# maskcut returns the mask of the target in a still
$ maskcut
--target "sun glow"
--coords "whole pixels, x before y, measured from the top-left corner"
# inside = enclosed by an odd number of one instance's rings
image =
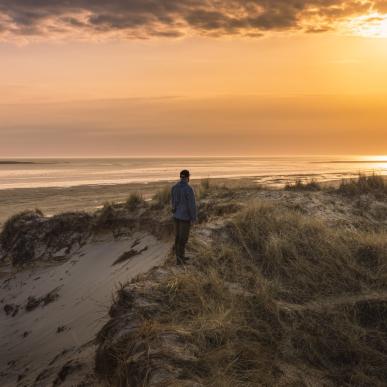
[[[357,17],[345,22],[344,29],[345,31],[359,36],[368,37],[383,38],[387,38],[387,14],[382,14],[377,12]]]
[[[387,155],[378,155],[376,156],[364,156],[362,159],[366,161],[378,161],[383,162],[381,163],[387,162]]]

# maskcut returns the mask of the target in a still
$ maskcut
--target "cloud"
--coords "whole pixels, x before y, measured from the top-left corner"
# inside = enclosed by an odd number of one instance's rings
[[[0,0],[0,36],[3,40],[22,39],[58,39],[63,38],[88,39],[107,39],[111,38],[126,39],[144,39],[152,37],[175,37],[188,35],[239,36],[259,36],[268,31],[292,31],[323,32],[333,29],[336,23],[346,18],[355,17],[373,11],[387,11],[387,1],[381,0],[212,0],[55,0]]]

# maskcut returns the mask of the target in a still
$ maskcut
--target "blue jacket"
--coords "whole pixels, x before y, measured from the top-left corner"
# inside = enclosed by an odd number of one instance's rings
[[[172,187],[171,193],[172,207],[173,216],[177,219],[184,220],[193,221],[197,221],[197,211],[194,191],[193,190],[186,180],[182,179],[182,180]]]

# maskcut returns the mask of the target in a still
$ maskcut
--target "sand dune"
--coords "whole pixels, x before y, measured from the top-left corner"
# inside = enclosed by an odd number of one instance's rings
[[[80,380],[91,381],[87,374],[92,372],[94,353],[93,339],[105,321],[112,299],[112,295],[119,285],[163,262],[167,254],[169,245],[148,234],[137,232],[130,237],[116,240],[109,236],[88,243],[70,257],[62,257],[64,263],[47,266],[40,265],[9,275],[1,283],[0,339],[0,357],[1,361],[0,382],[1,386],[15,386],[19,380],[20,385],[49,385],[66,377],[65,385],[72,385]],[[114,265],[115,261],[127,251],[133,251],[130,258]],[[44,297],[51,292],[52,296],[44,301]],[[3,309],[8,304],[8,313]],[[31,311],[26,310],[27,303]],[[67,378],[65,373],[72,373]]]
[[[134,196],[126,203],[108,205],[94,214],[70,213],[45,218],[38,210],[12,217],[1,233],[0,268],[0,386],[52,386],[155,385],[240,385],[244,381],[249,385],[375,385],[385,379],[386,262],[387,192],[382,180],[372,177],[336,190],[296,185],[285,190],[266,189],[233,181],[231,186],[217,185],[207,182],[198,187],[198,223],[192,230],[188,251],[191,258],[185,267],[176,267],[170,255],[172,225],[168,196],[162,192],[149,202]],[[349,353],[342,362],[342,353]],[[350,384],[354,374],[357,382]],[[374,360],[377,367],[368,366]]]

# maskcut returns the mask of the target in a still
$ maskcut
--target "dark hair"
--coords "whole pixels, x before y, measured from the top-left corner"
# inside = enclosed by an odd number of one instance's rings
[[[190,172],[187,170],[182,170],[180,173],[180,178],[188,178],[190,176]]]

